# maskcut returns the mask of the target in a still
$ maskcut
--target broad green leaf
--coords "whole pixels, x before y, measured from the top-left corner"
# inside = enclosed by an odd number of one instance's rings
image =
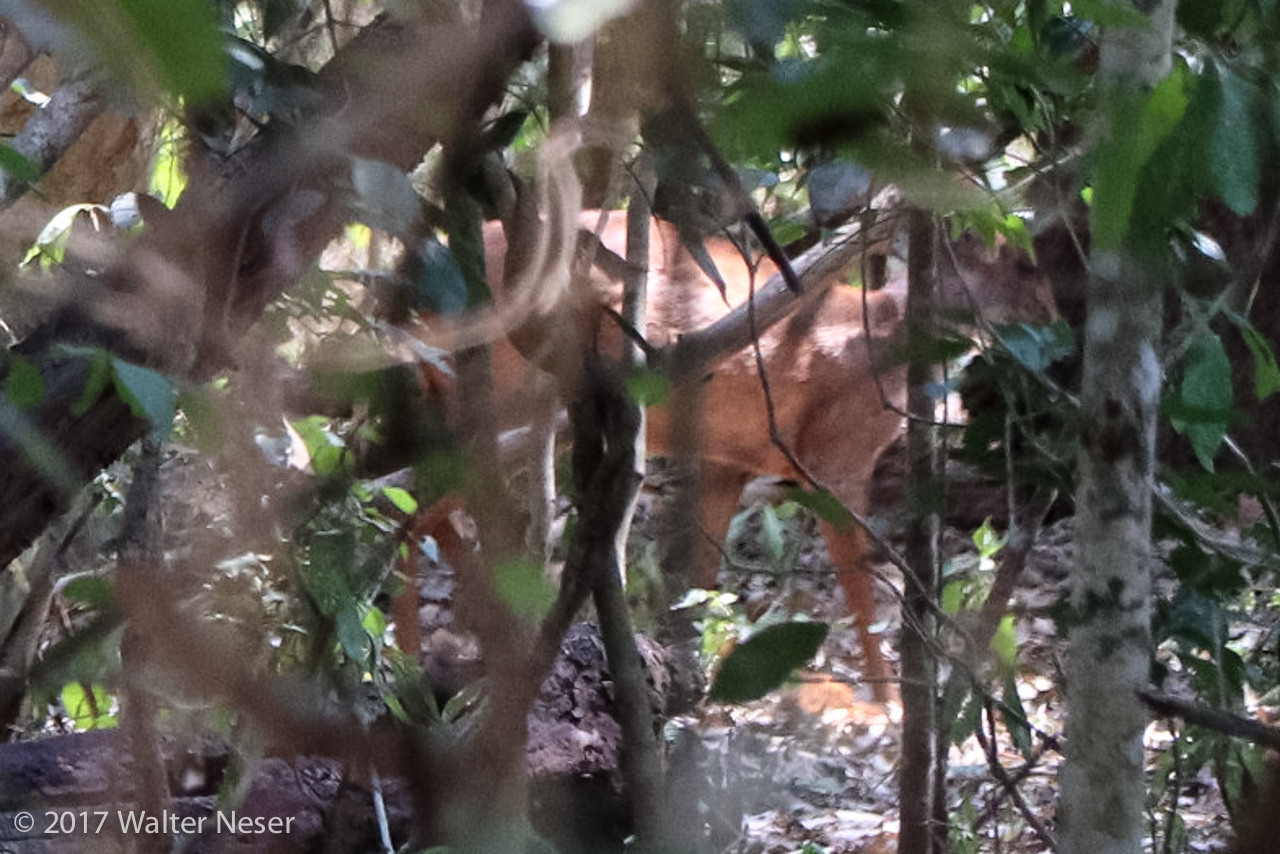
[[[414,289],[412,307],[419,311],[429,311],[446,316],[457,316],[467,307],[467,284],[452,252],[438,240],[428,237],[419,244],[418,252],[408,268],[413,278],[409,285]]]
[[[114,601],[114,594],[110,583],[106,578],[87,576],[72,579],[62,590],[62,595],[72,601],[82,604],[97,607],[108,605]]]
[[[5,393],[17,408],[24,411],[38,404],[44,398],[44,382],[38,368],[29,361],[14,355],[9,361],[9,372],[5,379]]]
[[[116,389],[136,417],[148,419],[152,426],[152,434],[160,438],[167,437],[172,426],[175,412],[176,390],[169,380],[155,371],[135,365],[113,356],[112,363]]]
[[[740,703],[759,698],[781,685],[795,669],[805,664],[816,654],[827,634],[828,628],[825,624],[812,622],[790,622],[765,628],[737,646],[722,663],[710,691],[710,698],[721,702]]]
[[[500,116],[489,124],[484,130],[478,147],[485,151],[500,151],[512,145],[518,136],[531,114],[524,110],[513,110]]]
[[[292,422],[292,426],[304,443],[311,461],[312,470],[321,477],[329,477],[341,471],[344,463],[347,459],[346,449],[341,439],[332,432],[328,420],[321,416],[311,416]]]
[[[1232,407],[1231,365],[1221,341],[1217,335],[1210,332],[1202,335],[1192,344],[1184,359],[1184,371],[1179,393],[1180,402],[1191,409],[1208,414],[1193,421],[1183,418],[1171,419],[1175,430],[1188,436],[1198,460],[1207,471],[1214,471],[1213,460],[1225,436]],[[1212,420],[1212,413],[1220,413],[1221,420]]]
[[[362,663],[367,662],[372,655],[373,647],[369,633],[365,629],[358,604],[351,599],[342,603],[334,615],[336,636],[343,651],[351,660]]]
[[[1254,108],[1254,92],[1250,84],[1230,71],[1214,64],[1215,72],[1207,76],[1217,88],[1216,97],[1218,109],[1212,129],[1208,165],[1214,180],[1214,186],[1220,198],[1237,214],[1247,217],[1256,207],[1259,182],[1259,165],[1257,112]]]
[[[18,183],[29,184],[35,182],[40,176],[40,170],[37,165],[7,145],[0,145],[0,168]]]
[[[373,607],[369,607],[362,620],[363,627],[370,637],[376,640],[381,639],[386,632],[387,624],[385,615],[379,608]]]
[[[119,6],[134,29],[132,36],[154,60],[161,83],[169,90],[192,102],[202,102],[221,95],[225,85],[227,60],[213,5],[207,0],[118,0]],[[108,49],[126,45],[104,45]]]
[[[304,576],[304,581],[321,614],[334,617],[343,606],[354,601],[360,592],[352,582],[351,569],[355,562],[356,539],[353,531],[333,531],[319,533],[312,537],[308,549],[308,564]],[[358,615],[355,623],[359,625]]]
[[[1178,65],[1145,99],[1128,93],[1117,93],[1111,111],[1112,124],[1109,135],[1099,147],[1095,174],[1091,223],[1094,246],[1099,249],[1113,249],[1119,247],[1128,232],[1140,174],[1160,143],[1173,129],[1185,113],[1188,101],[1188,74]]]
[[[46,0],[44,5],[65,23],[75,28],[94,48],[98,59],[137,93],[150,95],[160,86],[189,103],[208,101],[224,93],[226,85],[226,56],[214,6],[209,0],[119,0],[113,3],[88,3],[81,0]]]
[[[408,491],[399,487],[388,486],[382,489],[383,495],[401,512],[407,515],[411,515],[417,512],[418,508],[418,503]]]
[[[954,679],[948,681],[947,695],[944,699],[943,720],[951,722],[948,731],[949,742],[954,745],[959,745],[975,733],[982,724],[982,713],[983,705],[981,699],[974,694],[968,680]]]

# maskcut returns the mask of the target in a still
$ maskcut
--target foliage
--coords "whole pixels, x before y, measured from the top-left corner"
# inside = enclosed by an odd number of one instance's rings
[[[1246,306],[1261,269],[1257,239],[1231,241],[1274,215],[1276,189],[1264,165],[1275,161],[1280,102],[1274,92],[1279,24],[1268,3],[1179,4],[1180,43],[1172,71],[1158,86],[1119,105],[1101,103],[1093,78],[1098,28],[1132,26],[1135,13],[1109,3],[994,0],[979,4],[739,0],[684,9],[698,114],[783,243],[816,240],[811,213],[823,229],[853,218],[875,219],[869,197],[885,186],[994,242],[1031,250],[1054,225],[1095,251],[1136,244],[1154,279],[1179,288],[1167,348],[1162,416],[1189,444],[1199,469],[1166,472],[1173,495],[1192,508],[1157,520],[1178,586],[1157,608],[1155,676],[1182,675],[1207,699],[1227,707],[1275,686],[1280,666],[1266,643],[1242,643],[1231,628],[1274,581],[1275,510],[1242,536],[1264,546],[1246,554],[1205,536],[1201,521],[1223,523],[1246,495],[1269,507],[1277,498],[1270,458],[1241,466],[1221,453],[1249,410],[1280,390],[1272,331],[1251,326]],[[420,375],[431,371],[455,380],[449,354],[415,341],[412,369],[385,369],[387,319],[456,314],[476,302],[433,176],[354,154],[334,159],[345,180],[346,247],[362,254],[340,270],[315,268],[268,308],[260,326],[287,365],[308,371],[309,387],[330,409],[289,418],[315,477],[314,500],[290,522],[274,553],[216,567],[228,585],[244,585],[264,602],[257,628],[279,639],[270,667],[321,675],[349,702],[368,686],[401,722],[431,724],[441,717],[410,659],[390,647],[384,601],[404,584],[391,570],[399,553],[400,518],[468,480],[441,402],[422,399]],[[111,27],[72,3],[52,4],[112,72],[122,92],[172,108],[150,184],[172,208],[188,183],[184,151],[209,149],[218,167],[234,173],[255,142],[307,126],[325,99],[318,72],[334,49],[319,27],[299,29],[299,5],[285,0],[224,4],[124,0],[109,7]],[[1062,321],[1050,327],[995,326],[956,384],[970,413],[958,453],[1023,496],[1038,486],[1071,495],[1078,430],[1073,411],[1074,332]],[[775,688],[812,657],[826,630],[813,622],[764,625],[721,659],[712,696],[739,703]],[[64,592],[103,618],[54,689],[77,726],[109,725],[113,603],[98,584],[83,582]],[[499,154],[527,180],[549,129],[544,60],[524,68],[477,134],[476,148]],[[173,421],[175,390],[169,379],[98,349],[65,350],[92,365],[79,412],[110,387],[161,432]],[[851,524],[848,513],[828,492],[804,489],[788,504],[755,510],[761,550],[780,573],[795,566],[800,505],[833,522]],[[680,146],[649,116],[644,147],[659,160],[659,208],[683,180],[698,203],[712,207],[725,188],[708,163],[681,172]],[[108,207],[80,202],[63,210],[41,232],[24,263],[53,273],[65,266],[74,227],[103,227]],[[554,593],[529,566],[515,559],[498,567],[495,595],[522,619],[539,620],[553,607]],[[183,390],[183,436],[208,449],[243,425],[214,412],[231,393]],[[1019,665],[1013,621],[1006,616],[996,636],[1006,732],[1024,755],[1030,744],[1013,677]],[[940,597],[946,615],[980,604],[998,546],[986,525],[977,535],[980,562],[972,576],[949,575]],[[4,365],[4,393],[20,412],[33,408],[46,394],[39,368],[12,355]],[[722,596],[705,594],[705,646],[717,654],[747,628]],[[414,491],[377,486],[364,471],[379,453],[415,468]],[[947,697],[953,734],[968,734],[981,725],[981,697]],[[656,374],[640,371],[628,378],[631,397],[652,406],[669,392]],[[38,176],[28,159],[0,147],[0,169],[23,182]],[[1207,763],[1227,748],[1188,738],[1185,764]],[[602,22],[591,15],[547,25],[591,30]],[[1238,782],[1240,760],[1219,762],[1224,780]],[[491,208],[494,200],[468,183],[469,202]],[[1239,342],[1253,361],[1233,364],[1230,353]],[[313,205],[310,187],[298,186],[298,205]],[[1117,123],[1095,127],[1105,108]],[[957,846],[977,844],[954,830]]]

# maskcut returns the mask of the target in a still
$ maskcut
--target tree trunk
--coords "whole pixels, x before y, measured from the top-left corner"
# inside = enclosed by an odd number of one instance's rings
[[[937,434],[934,399],[929,396],[927,387],[934,377],[934,367],[928,360],[928,342],[933,334],[934,244],[934,221],[931,212],[914,208],[909,215],[909,259],[907,313],[910,360],[908,364],[908,410],[912,418],[907,431],[909,514],[907,545],[904,555],[913,572],[906,580],[900,645],[902,682],[903,726],[900,795],[901,828],[899,850],[905,854],[928,854],[941,851],[934,827],[938,743],[936,662],[932,652],[939,563],[939,480],[937,476]]]
[[[1142,732],[1149,718],[1136,693],[1147,684],[1151,655],[1151,500],[1155,467],[1155,431],[1161,381],[1158,352],[1162,290],[1141,261],[1136,238],[1122,238],[1115,247],[1095,235],[1087,297],[1077,507],[1077,561],[1069,600],[1073,614],[1066,671],[1069,714],[1067,756],[1061,779],[1061,850],[1066,854],[1137,854],[1142,851],[1145,786]],[[1174,4],[1164,0],[1144,6],[1151,26],[1110,29],[1102,35],[1100,81],[1104,93],[1103,140],[1124,108],[1166,75],[1170,65]],[[1093,204],[1108,203],[1097,187]]]

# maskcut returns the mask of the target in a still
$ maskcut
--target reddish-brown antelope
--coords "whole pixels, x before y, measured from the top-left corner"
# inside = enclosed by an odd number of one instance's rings
[[[899,369],[878,370],[901,326],[905,283],[900,276],[873,293],[824,281],[807,288],[787,317],[762,334],[760,344],[780,437],[810,475],[855,513],[868,512],[868,488],[877,457],[903,430],[904,373]],[[691,577],[697,586],[715,586],[721,548],[745,482],[761,474],[803,479],[771,439],[763,388],[754,353],[748,347],[723,357],[701,383],[705,416],[698,452],[700,517],[705,543]],[[777,271],[766,259],[752,272],[738,248],[726,238],[709,238],[704,244],[727,287],[727,302],[685,249],[671,224],[655,220],[650,227],[646,340],[661,348],[716,322],[747,300],[752,281],[761,286]],[[1026,259],[1007,248],[988,254],[976,240],[963,240],[944,254],[940,302],[951,308],[971,308],[988,318],[1048,322],[1053,310],[1047,284]],[[853,525],[841,530],[824,523],[823,532],[862,645],[867,672],[878,700],[892,696],[891,671],[872,628],[876,612],[865,532]],[[517,425],[534,409],[530,364],[516,356],[509,341],[495,342],[495,391],[504,428]],[[626,238],[626,213],[613,212],[599,234],[601,250],[612,253],[612,264],[597,263],[591,274],[595,303],[572,308],[577,314],[620,301],[621,284],[602,270],[619,271]],[[656,406],[648,412],[647,445],[651,456],[673,453],[672,421],[681,415]],[[496,223],[485,232],[490,278],[501,303],[507,243]],[[523,353],[553,354],[566,343],[535,322],[514,335]],[[587,211],[580,219],[584,231],[595,232],[600,213]],[[618,331],[607,319],[596,328]]]

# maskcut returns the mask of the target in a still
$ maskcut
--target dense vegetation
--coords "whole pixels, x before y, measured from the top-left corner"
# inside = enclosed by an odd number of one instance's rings
[[[1153,707],[1175,735],[1155,757],[1136,754],[1137,802],[1117,795],[1117,828],[1059,826],[1063,849],[1134,850],[1187,848],[1178,795],[1208,765],[1250,853],[1261,845],[1246,819],[1276,801],[1263,753],[1280,739],[1254,722],[1280,682],[1274,621],[1277,518],[1280,187],[1266,166],[1277,158],[1279,7],[1266,0],[1199,3],[666,0],[617,9],[589,4],[120,0],[12,4],[0,65],[11,90],[1,106],[1,323],[10,343],[0,367],[0,546],[9,571],[0,587],[0,711],[13,731],[126,727],[137,755],[162,731],[218,731],[248,769],[261,755],[331,755],[370,780],[403,778],[412,796],[412,847],[530,848],[524,722],[571,623],[590,608],[610,660],[636,844],[650,851],[721,848],[707,774],[687,773],[659,723],[698,690],[680,662],[713,670],[712,697],[742,703],[772,691],[815,654],[827,630],[803,616],[753,621],[712,594],[687,594],[698,538],[679,460],[670,463],[675,524],[653,544],[633,545],[624,592],[613,543],[633,498],[639,403],[695,413],[693,388],[757,321],[713,328],[704,348],[648,345],[621,360],[607,344],[618,322],[583,333],[568,294],[585,274],[575,248],[581,209],[622,208],[667,219],[712,280],[702,236],[729,233],[756,260],[785,248],[808,288],[825,262],[871,290],[877,264],[906,265],[907,312],[966,271],[960,235],[1025,256],[1052,285],[1057,323],[911,327],[895,355],[915,382],[908,487],[913,549],[890,558],[902,571],[902,851],[974,850],[972,803],[945,787],[947,747],[976,735],[1010,744],[1026,764],[1010,772],[985,740],[995,786],[1009,791],[1064,740],[1029,726],[1017,685],[1037,665],[1021,656],[1008,600],[1043,523],[1078,511],[1083,557],[1054,620],[1078,658],[1046,676],[1073,702],[1066,754],[1085,777],[1100,772],[1075,733],[1101,733],[1113,718],[1128,721],[1110,755],[1138,746]],[[567,411],[557,532],[526,503],[541,474],[500,377],[505,340],[543,340]],[[941,506],[926,448],[941,447],[1006,487],[1007,546],[983,525],[975,572],[942,571],[928,517]],[[417,586],[418,550],[462,564],[450,605],[483,653],[483,680],[461,674],[456,648],[421,660],[416,610],[391,612]],[[797,507],[834,523],[855,524],[820,482],[807,482],[751,524],[768,558],[793,566]],[[517,296],[494,306],[483,239],[500,221]],[[674,686],[642,668],[633,627],[660,639]],[[935,431],[930,422],[951,390],[969,407],[968,425]],[[1119,683],[1087,644],[1136,651]],[[1108,551],[1116,519],[1138,519],[1125,552]],[[1020,819],[1047,848],[1053,823],[1025,808]],[[787,293],[761,283],[761,326]],[[1130,494],[1094,479],[1105,468],[1133,475]],[[1071,691],[1096,678],[1102,710]],[[1085,815],[1067,784],[1061,815]],[[648,251],[614,260],[621,280]]]

